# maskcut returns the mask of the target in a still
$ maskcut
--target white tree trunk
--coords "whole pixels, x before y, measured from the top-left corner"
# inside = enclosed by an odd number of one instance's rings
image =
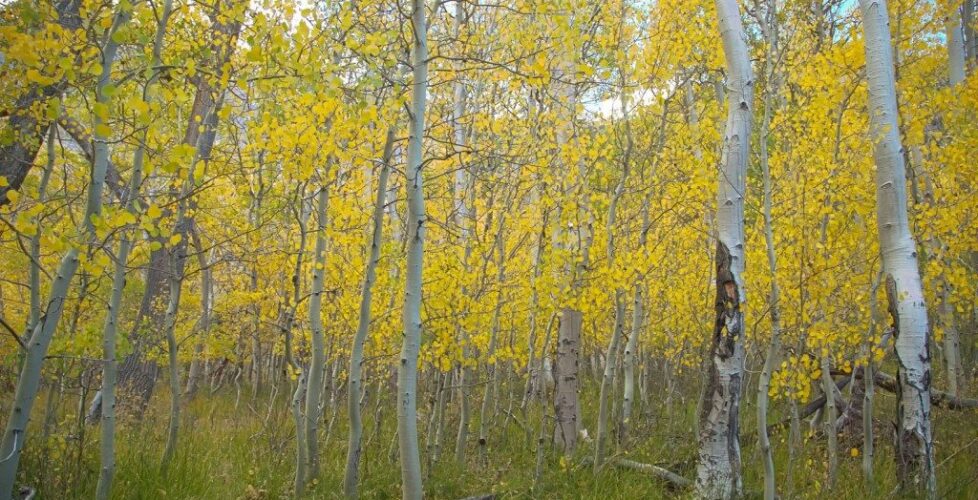
[[[960,12],[956,5],[952,9],[945,21],[946,31],[946,40],[948,52],[948,60],[949,82],[952,87],[956,86],[964,80],[965,76],[965,48],[961,22]]]
[[[417,373],[422,329],[421,314],[424,244],[427,220],[422,179],[423,157],[423,139],[425,128],[425,114],[428,74],[427,26],[424,0],[412,0],[412,25],[413,35],[412,56],[413,76],[406,180],[408,195],[406,283],[403,316],[404,335],[397,376],[398,397],[397,412],[399,448],[402,482],[402,495],[405,500],[419,500],[423,494],[417,428]]]
[[[100,407],[101,411],[100,470],[95,499],[102,500],[109,498],[115,467],[115,451],[114,447],[115,427],[115,389],[117,374],[116,346],[117,324],[122,296],[126,282],[126,273],[129,254],[132,246],[130,230],[123,230],[116,258],[116,263],[108,312],[103,330],[103,370]],[[146,136],[149,130],[144,130],[142,139],[134,154],[132,175],[127,196],[127,210],[137,216],[135,201],[142,181]],[[153,66],[159,66],[166,28],[172,9],[172,0],[165,0],[157,26],[153,49]],[[150,102],[155,96],[153,89],[157,80],[155,76],[146,82],[143,94],[143,101]],[[100,154],[96,159],[103,159]],[[106,150],[104,158],[108,158]]]
[[[877,190],[877,220],[886,287],[895,335],[895,350],[899,365],[898,372],[897,475],[903,488],[910,490],[923,486],[928,496],[936,496],[936,482],[930,413],[930,358],[928,346],[929,328],[914,240],[909,227],[907,208],[906,173],[899,132],[892,49],[885,0],[860,0],[865,32],[866,68],[869,90],[870,134],[874,144]]]
[[[373,286],[376,280],[376,269],[379,261],[383,235],[384,204],[386,196],[395,131],[393,125],[388,130],[378,181],[376,200],[373,215],[373,226],[370,245],[370,252],[361,293],[358,325],[351,350],[349,373],[348,398],[348,408],[350,424],[348,449],[344,485],[344,493],[349,498],[358,498],[358,470],[362,448],[362,428],[360,400],[362,393],[362,374],[363,352],[370,324]]]
[[[554,376],[555,382],[555,393],[554,400],[556,424],[554,440],[558,448],[566,455],[572,454],[576,448],[578,417],[578,384],[580,337],[582,322],[582,314],[578,311],[565,307],[561,312],[558,338],[557,343],[557,356]]]
[[[939,279],[939,317],[944,329],[943,340],[944,354],[947,367],[949,393],[956,397],[960,395],[960,391],[964,381],[960,352],[960,336],[955,321],[953,307],[949,301],[951,294],[950,286],[943,274]],[[955,5],[946,20],[946,36],[948,52],[949,83],[952,88],[957,87],[965,79],[965,51],[960,12]],[[934,203],[931,184],[927,181],[928,203]],[[936,240],[932,242],[936,254],[940,247],[940,242]]]
[[[976,57],[978,57],[978,39],[976,39],[976,32],[973,23],[974,19],[974,0],[964,0],[962,8],[962,26],[964,31],[966,66],[966,71],[970,74],[976,65]]]
[[[35,323],[29,340],[21,374],[18,380],[11,411],[0,446],[0,499],[10,498],[14,489],[19,461],[26,439],[26,433],[31,411],[39,389],[42,365],[62,313],[71,282],[79,266],[79,251],[73,247],[64,255],[53,281],[49,294],[48,304],[44,316]],[[107,120],[95,112],[94,117],[94,153],[92,174],[83,225],[79,232],[84,239],[93,240],[96,236],[92,218],[101,214],[102,193],[109,160],[108,137],[100,132],[100,126]],[[112,37],[131,17],[131,11],[119,8],[115,14],[101,51],[101,71],[96,90],[96,100],[101,103],[108,103],[110,98],[105,91],[110,82],[112,69],[119,44]]]
[[[490,419],[489,410],[490,403],[495,403],[498,397],[497,390],[501,365],[495,358],[500,326],[500,317],[503,303],[505,299],[503,293],[503,285],[505,278],[505,212],[500,214],[499,230],[496,237],[497,265],[497,281],[499,290],[491,322],[489,342],[485,353],[486,357],[486,369],[489,379],[485,385],[482,404],[480,410],[479,435],[479,451],[480,461],[484,467],[488,464],[487,448]]]
[[[628,430],[631,424],[635,395],[635,376],[636,352],[638,345],[638,340],[643,328],[645,318],[644,309],[644,299],[642,285],[636,281],[634,288],[634,297],[632,327],[623,354],[623,399],[621,421],[621,442],[627,447],[629,437]]]
[[[716,255],[717,277],[716,315],[708,361],[708,374],[699,419],[699,455],[696,486],[698,495],[705,498],[729,498],[739,496],[742,488],[739,436],[739,410],[744,370],[744,335],[742,306],[746,299],[742,275],[744,268],[744,198],[746,169],[749,151],[753,97],[753,79],[746,39],[736,0],[715,0],[727,67],[727,91],[728,113],[720,169],[717,215],[718,237]]]
[[[776,79],[774,63],[777,49],[777,0],[768,3],[769,8],[766,14],[766,76],[768,80],[764,98],[764,111],[759,140],[760,160],[762,170],[764,197],[763,205],[764,231],[769,270],[771,277],[771,287],[769,295],[769,303],[771,319],[771,337],[757,389],[757,418],[758,440],[764,466],[764,500],[774,500],[777,496],[774,462],[768,430],[767,418],[770,383],[773,372],[779,364],[781,352],[781,326],[780,291],[777,275],[777,260],[773,233],[772,208],[772,183],[767,145],[774,100],[777,90],[774,86]]]
[[[456,153],[458,157],[459,165],[454,178],[454,206],[455,222],[459,229],[463,245],[462,268],[467,276],[470,272],[469,262],[472,250],[471,236],[475,224],[474,213],[474,194],[473,177],[469,174],[468,167],[465,161],[466,153],[467,134],[461,121],[465,113],[467,96],[465,83],[462,77],[463,62],[457,60],[452,105],[452,123]],[[456,437],[455,460],[459,463],[464,463],[470,416],[469,386],[471,374],[468,366],[460,364],[458,374],[459,421]],[[453,27],[455,39],[461,44],[460,37],[466,23],[466,15],[462,2],[456,2]],[[470,357],[469,332],[459,323],[457,331],[464,359]],[[464,282],[461,285],[461,295],[466,298],[470,292]],[[462,310],[461,316],[467,315],[468,311]]]
[[[327,239],[326,231],[327,225],[328,186],[322,185],[318,193],[317,200],[317,233],[313,266],[313,278],[309,309],[312,351],[308,375],[304,417],[305,421],[305,435],[307,443],[306,461],[304,475],[307,481],[311,481],[317,476],[319,467],[318,438],[318,426],[320,418],[320,407],[326,368],[324,330],[322,319],[322,297],[324,292],[325,254]]]
[[[623,286],[617,286],[614,292],[615,313],[613,330],[606,354],[606,360],[599,393],[599,410],[595,442],[594,467],[596,471],[603,465],[605,441],[608,433],[608,405],[614,380],[618,353],[624,329],[625,315],[625,292]],[[616,258],[615,231],[617,223],[617,207],[622,197],[630,171],[633,146],[633,138],[630,126],[628,111],[629,106],[626,88],[626,76],[622,76],[621,102],[626,141],[625,149],[623,153],[622,170],[609,204],[607,220],[607,244],[608,266],[613,268]]]

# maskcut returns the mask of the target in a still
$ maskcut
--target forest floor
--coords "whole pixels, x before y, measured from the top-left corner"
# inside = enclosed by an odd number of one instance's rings
[[[289,412],[287,388],[250,397],[251,391],[243,386],[238,404],[233,387],[209,396],[205,391],[185,408],[175,460],[164,470],[159,466],[167,428],[169,397],[161,383],[142,422],[123,421],[117,436],[118,458],[113,497],[123,499],[270,499],[291,497],[295,458],[293,421]],[[488,447],[488,465],[480,465],[475,411],[465,465],[453,461],[457,416],[449,411],[440,462],[425,466],[425,488],[427,499],[455,499],[492,492],[499,498],[667,498],[691,496],[643,472],[608,466],[595,473],[586,459],[593,453],[592,442],[581,442],[576,456],[564,460],[548,447],[542,480],[534,486],[539,410],[508,416],[509,400],[501,400]],[[871,487],[864,484],[857,444],[840,437],[838,478],[833,488],[828,483],[824,437],[808,433],[808,422],[803,420],[804,441],[789,458],[787,427],[772,433],[779,490],[783,498],[893,498],[894,482],[892,424],[895,402],[894,395],[877,390],[875,480]],[[55,499],[92,498],[99,468],[96,426],[79,425],[77,402],[66,400],[54,431],[45,444],[37,428],[22,461],[22,482],[38,487],[38,498]],[[688,478],[694,478],[696,449],[695,428],[696,400],[693,388],[684,395],[651,399],[639,407],[629,453],[611,444],[611,453],[641,462],[658,464]],[[977,498],[978,492],[978,411],[934,410],[939,498]],[[361,470],[361,496],[365,499],[399,498],[400,477],[395,436],[396,418],[389,401],[382,405],[378,432],[375,401],[369,401],[364,413],[365,448]],[[346,450],[345,399],[339,399],[338,412],[327,406],[321,431],[322,472],[308,489],[307,498],[340,498]],[[741,427],[745,497],[761,498],[763,468],[756,444],[754,392],[745,393]],[[598,389],[588,381],[580,394],[585,425],[593,437]],[[423,462],[427,443],[426,429],[428,406],[419,419]],[[526,435],[525,417],[533,428],[533,438]],[[774,412],[769,421],[777,422],[782,416]]]

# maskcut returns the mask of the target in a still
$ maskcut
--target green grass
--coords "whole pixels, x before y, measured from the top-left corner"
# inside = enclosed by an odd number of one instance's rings
[[[175,460],[164,470],[159,467],[167,421],[168,395],[161,384],[142,422],[123,421],[118,432],[118,464],[112,497],[123,499],[226,499],[291,498],[294,469],[294,428],[287,406],[287,390],[280,391],[269,412],[270,394],[262,394],[252,403],[245,392],[236,410],[234,393],[203,394],[185,409]],[[582,445],[573,460],[561,460],[549,448],[542,483],[534,486],[535,445],[529,443],[522,428],[500,411],[489,444],[489,466],[478,465],[477,422],[473,420],[467,464],[453,462],[456,414],[450,411],[441,461],[426,471],[426,498],[458,498],[492,491],[502,498],[669,498],[689,496],[637,471],[607,467],[595,474],[583,460],[591,451],[590,443]],[[874,484],[865,485],[860,467],[861,459],[850,456],[852,444],[840,439],[839,477],[834,489],[828,489],[824,439],[807,437],[790,462],[786,430],[773,433],[779,492],[786,498],[889,498],[895,486],[892,439],[893,395],[877,392],[877,434]],[[39,498],[92,498],[98,474],[98,427],[77,425],[77,401],[65,400],[55,431],[45,444],[36,424],[21,466],[22,482],[38,486]],[[692,479],[695,466],[695,396],[674,396],[669,404],[653,395],[648,411],[636,419],[629,459],[659,464]],[[978,489],[975,472],[978,459],[978,413],[936,409],[935,418],[939,487],[942,498],[974,498]],[[365,437],[371,440],[363,453],[361,493],[363,499],[399,498],[400,472],[393,443],[395,421],[393,406],[388,401],[382,413],[380,434],[372,437],[374,402],[365,409]],[[339,498],[346,452],[346,424],[342,401],[329,437],[324,423],[321,430],[322,473],[305,495],[310,498]],[[754,442],[754,391],[746,391],[741,425],[746,498],[760,498],[763,468]],[[594,436],[596,388],[589,382],[581,393],[585,425]],[[424,452],[427,408],[418,423]],[[539,424],[539,411],[531,411],[527,418],[535,429]],[[505,395],[499,409],[508,408]],[[333,411],[327,407],[326,421]]]

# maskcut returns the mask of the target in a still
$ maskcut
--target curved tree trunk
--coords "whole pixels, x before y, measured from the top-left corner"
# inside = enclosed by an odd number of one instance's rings
[[[379,261],[383,235],[384,202],[386,198],[391,158],[395,136],[395,129],[392,125],[388,130],[378,182],[376,198],[373,214],[373,226],[370,245],[370,252],[362,288],[358,324],[351,351],[349,372],[348,399],[348,408],[350,423],[348,450],[344,483],[344,493],[349,498],[358,498],[358,471],[362,447],[361,397],[362,393],[363,352],[370,325],[373,286],[376,280],[376,269]]]
[[[18,380],[10,416],[7,423],[0,448],[0,499],[9,498],[13,491],[20,457],[26,441],[27,428],[33,404],[39,390],[42,366],[63,310],[71,282],[79,267],[79,249],[72,247],[63,257],[52,284],[45,314],[34,327],[29,340],[21,374]],[[95,154],[83,223],[78,235],[90,242],[97,237],[93,219],[102,213],[102,194],[109,156],[108,135],[104,132],[102,124],[109,118],[95,113],[94,122],[96,132],[95,141]],[[96,101],[105,104],[110,98],[105,90],[111,83],[111,72],[119,44],[112,37],[130,18],[131,11],[119,8],[115,14],[101,50],[101,72],[96,89]],[[2,191],[3,200],[6,200],[6,191]]]
[[[123,291],[125,287],[129,253],[132,246],[132,231],[123,230],[116,257],[116,267],[114,272],[112,290],[108,312],[103,330],[103,370],[101,394],[101,412],[100,469],[95,498],[102,500],[109,498],[115,469],[115,386],[117,374],[116,346],[117,340],[117,324]],[[135,216],[137,212],[135,203],[142,180],[146,137],[148,130],[144,130],[142,139],[134,154],[133,165],[127,198],[127,210]],[[172,9],[172,0],[165,0],[157,26],[153,49],[153,66],[159,66],[166,28]],[[157,80],[155,76],[147,81],[143,91],[143,101],[150,102],[155,95],[154,88]],[[107,152],[102,152],[96,147],[95,159],[108,158]],[[106,142],[102,141],[95,145],[104,147]]]

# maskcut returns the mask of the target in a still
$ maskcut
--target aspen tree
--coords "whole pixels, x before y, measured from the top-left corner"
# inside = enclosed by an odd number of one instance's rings
[[[19,461],[27,439],[27,428],[32,408],[39,389],[42,366],[62,314],[70,285],[79,267],[79,248],[73,244],[63,257],[52,282],[44,315],[34,326],[27,344],[27,349],[0,449],[0,500],[10,499],[13,493]],[[102,196],[109,155],[108,139],[112,131],[108,124],[108,103],[111,98],[112,70],[119,44],[116,34],[131,18],[133,5],[120,6],[114,14],[101,49],[101,70],[96,88],[96,102],[101,105],[94,114],[93,121],[95,136],[95,153],[84,218],[77,232],[82,239],[92,241],[96,239],[96,224],[101,225]]]
[[[899,133],[892,46],[890,40],[887,6],[885,0],[860,0],[865,37],[866,69],[869,92],[870,135],[876,167],[877,201],[877,220],[890,316],[894,327],[895,352],[899,365],[898,371],[897,434],[896,452],[897,476],[904,490],[922,490],[930,497],[936,496],[936,481],[931,423],[929,333],[927,313],[917,259],[916,247],[908,222],[905,166]]]
[[[113,279],[111,296],[103,330],[103,369],[101,395],[101,426],[100,459],[101,464],[95,498],[102,500],[109,498],[115,471],[115,423],[116,419],[115,386],[117,375],[116,345],[117,341],[117,325],[121,304],[122,294],[126,284],[126,273],[129,256],[132,246],[131,230],[124,230],[120,239]],[[136,202],[142,180],[146,141],[149,130],[144,130],[141,141],[134,154],[132,172],[127,197],[126,210],[135,217],[137,212]],[[160,66],[164,38],[169,18],[172,12],[172,0],[165,0],[157,25],[152,54],[152,67]],[[158,73],[154,73],[145,86],[143,92],[143,102],[152,102],[156,96],[155,86],[158,80]],[[108,154],[103,137],[95,151],[97,160],[108,159]]]
[[[770,384],[772,372],[778,367],[781,353],[781,319],[780,290],[777,275],[777,257],[775,249],[772,215],[772,183],[769,160],[768,147],[771,120],[776,92],[775,58],[778,50],[777,0],[772,0],[767,3],[767,9],[764,15],[764,32],[766,37],[765,72],[766,83],[763,102],[763,115],[758,143],[763,180],[764,199],[763,204],[764,232],[769,269],[771,276],[769,299],[771,322],[771,338],[765,358],[757,389],[757,419],[758,441],[764,464],[764,499],[773,500],[777,495],[774,463],[767,423]]]
[[[749,153],[753,99],[753,75],[737,0],[716,0],[716,8],[727,68],[726,84],[728,112],[723,142],[716,219],[718,234],[716,249],[716,316],[707,363],[707,379],[699,419],[699,455],[696,485],[697,495],[707,498],[732,498],[740,495],[742,490],[741,461],[739,442],[739,411],[744,372],[744,320],[742,307],[746,300],[743,278],[744,262],[744,204],[746,169]]]
[[[362,446],[362,425],[360,407],[361,402],[363,351],[370,325],[373,288],[376,281],[376,269],[379,261],[383,236],[384,206],[387,194],[387,187],[393,150],[395,129],[392,125],[388,130],[377,182],[377,191],[372,220],[373,225],[370,243],[370,252],[362,288],[358,324],[350,356],[348,395],[348,409],[350,421],[349,440],[344,485],[344,493],[349,498],[358,498],[358,471]]]
[[[425,113],[428,78],[427,26],[424,0],[412,0],[410,28],[412,35],[411,55],[413,75],[406,177],[406,185],[408,196],[406,278],[403,312],[404,338],[399,360],[397,381],[398,395],[397,414],[402,486],[402,495],[405,500],[414,500],[422,498],[423,492],[422,487],[417,425],[417,372],[422,329],[421,312],[424,249],[427,218],[425,210],[425,198],[422,183],[423,153],[423,140],[425,129]]]

